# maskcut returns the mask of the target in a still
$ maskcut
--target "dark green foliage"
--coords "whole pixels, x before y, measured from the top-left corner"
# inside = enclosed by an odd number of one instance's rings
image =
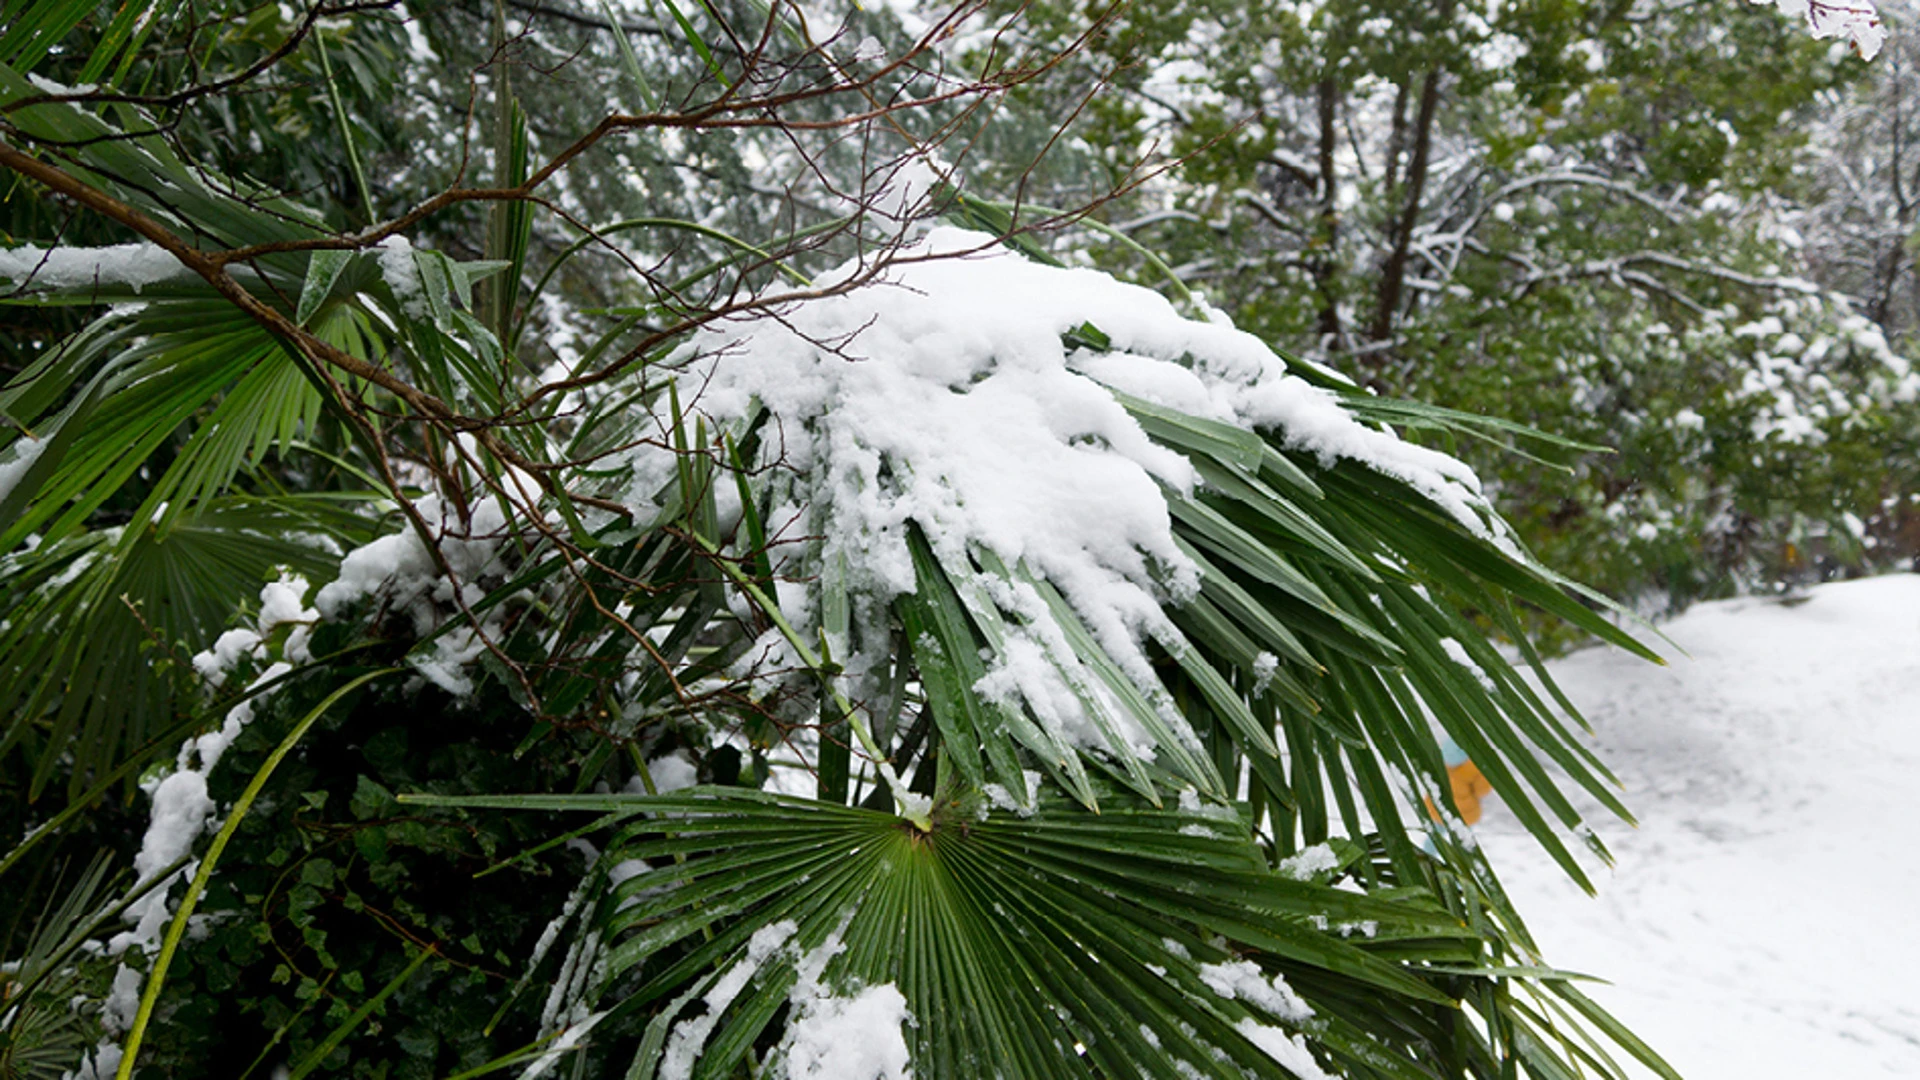
[[[576,852],[562,848],[514,864],[476,883],[477,876],[548,836],[556,823],[549,817],[399,806],[394,790],[452,795],[571,786],[585,751],[579,739],[555,734],[516,754],[527,734],[527,717],[509,703],[459,708],[431,689],[408,693],[390,687],[366,690],[306,735],[303,752],[280,768],[239,831],[200,907],[211,923],[173,965],[144,1068],[161,1075],[187,1077],[266,1076],[282,1064],[309,1064],[325,1076],[435,1078],[480,1065],[504,1047],[531,1041],[538,999],[497,1018],[541,930],[573,889],[584,864]],[[296,717],[351,667],[294,683],[270,699],[215,774],[210,794],[229,802]],[[329,1053],[316,1054],[323,1041],[345,1024],[350,1037]],[[349,1017],[384,990],[389,993],[371,1014],[348,1026]]]

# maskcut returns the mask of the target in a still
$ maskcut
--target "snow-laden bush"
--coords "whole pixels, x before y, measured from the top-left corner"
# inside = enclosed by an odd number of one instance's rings
[[[964,78],[939,52],[987,43],[968,9],[878,63],[863,31],[898,32],[893,15],[862,15],[824,41],[805,10],[703,8],[630,41],[620,11],[570,12],[605,40],[575,53],[632,103],[568,100],[532,118],[515,88],[553,41],[494,27],[495,58],[471,74],[493,113],[488,188],[469,187],[460,118],[371,169],[356,155],[383,50],[432,71],[433,47],[373,12],[263,11],[239,44],[154,22],[166,46],[120,49],[138,21],[35,0],[37,17],[100,46],[92,57],[0,36],[5,166],[152,247],[82,251],[26,221],[55,278],[9,255],[19,310],[49,312],[26,368],[0,388],[7,490],[0,492],[0,773],[28,839],[0,858],[0,878],[62,903],[3,982],[0,1021],[53,1067],[198,1075],[441,1077],[517,1067],[523,1075],[966,1077],[1564,1075],[1608,1042],[1658,1062],[1540,958],[1453,805],[1441,736],[1462,746],[1547,854],[1585,883],[1566,837],[1589,837],[1559,784],[1625,813],[1543,674],[1524,676],[1487,636],[1498,626],[1531,663],[1519,611],[1543,612],[1625,645],[1631,641],[1517,543],[1466,466],[1398,432],[1489,433],[1499,423],[1363,393],[1329,370],[1285,358],[1206,307],[1058,264],[1009,207],[972,197],[911,134],[915,122],[961,125],[1047,64],[994,66]],[[335,198],[292,166],[301,148],[241,154],[285,86],[255,80],[295,51],[317,69],[345,162]],[[598,217],[605,186],[640,182],[625,153],[670,157],[672,174],[792,185],[757,212]],[[176,99],[121,95],[128,65],[154,86],[231,73]],[[59,883],[61,854],[104,848],[76,891]],[[277,193],[222,170],[244,156]],[[541,148],[588,109],[578,142]]]

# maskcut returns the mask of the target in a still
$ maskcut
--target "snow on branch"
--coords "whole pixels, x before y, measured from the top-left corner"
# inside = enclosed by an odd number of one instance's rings
[[[99,248],[57,247],[45,249],[32,245],[0,249],[0,288],[54,290],[81,289],[104,286],[125,286],[137,293],[144,287],[188,274],[172,254],[151,243],[132,243]]]

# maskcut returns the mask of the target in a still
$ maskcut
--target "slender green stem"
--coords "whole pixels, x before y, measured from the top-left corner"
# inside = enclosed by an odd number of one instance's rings
[[[323,34],[317,31],[312,35],[321,61],[322,71],[327,83],[329,101],[339,127],[355,184],[369,223],[377,220],[364,170],[331,65]]]

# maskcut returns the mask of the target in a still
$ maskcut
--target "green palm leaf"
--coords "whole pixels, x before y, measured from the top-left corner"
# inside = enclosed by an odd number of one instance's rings
[[[75,790],[174,721],[172,693],[190,655],[211,643],[279,566],[318,578],[338,565],[319,542],[361,541],[367,527],[350,502],[324,496],[283,496],[271,499],[228,497],[209,503],[163,532],[155,527],[77,533],[0,561],[0,607],[9,613],[0,633],[0,749],[26,745],[35,764],[34,793],[52,777],[66,750],[76,755],[70,775]]]
[[[1411,1064],[1444,1050],[1416,1042],[1451,1004],[1411,963],[1470,960],[1473,938],[1456,919],[1416,895],[1375,899],[1274,873],[1231,809],[1161,809],[1107,786],[1098,816],[1070,800],[1045,796],[1031,813],[995,810],[967,793],[937,805],[928,833],[891,814],[736,789],[697,789],[659,797],[408,799],[425,804],[615,811],[633,820],[603,858],[604,867],[640,858],[656,868],[628,878],[608,894],[598,923],[610,936],[605,969],[616,1012],[653,1006],[675,1034],[651,1048],[670,1059],[704,1048],[692,1076],[731,1076],[780,1015],[802,1024],[807,1003],[792,1004],[800,969],[825,961],[821,985],[843,995],[885,984],[897,987],[916,1022],[902,1033],[917,1068],[931,1075],[1066,1077],[1179,1074],[1179,1063],[1210,1077],[1313,1075],[1314,1056],[1355,1076],[1422,1076]],[[1364,987],[1370,1007],[1408,1031],[1407,1044],[1387,1050],[1343,1017],[1339,998],[1288,986]],[[1294,1049],[1277,1060],[1249,1037],[1250,1026]],[[1266,993],[1223,993],[1219,987],[1253,976]],[[1327,921],[1369,924],[1371,937],[1345,937]],[[653,1075],[645,1049],[634,1075]],[[704,996],[708,1017],[690,1006]]]

